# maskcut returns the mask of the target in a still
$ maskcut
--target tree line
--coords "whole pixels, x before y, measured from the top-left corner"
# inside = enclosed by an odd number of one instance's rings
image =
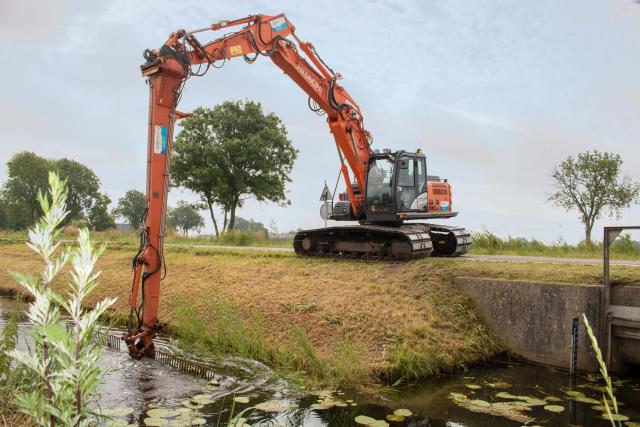
[[[193,191],[201,200],[194,204],[181,201],[167,212],[167,224],[186,235],[192,230],[201,230],[204,226],[204,219],[198,210],[208,210],[216,236],[235,229],[268,232],[262,223],[239,218],[235,211],[251,198],[263,202],[267,201],[286,205],[290,204],[286,196],[286,184],[290,182],[289,175],[298,153],[287,136],[286,128],[275,114],[264,112],[260,104],[250,101],[229,101],[210,109],[202,107],[196,109],[191,117],[180,122],[181,130],[174,143],[172,169],[172,184]],[[72,159],[48,159],[31,152],[22,152],[14,155],[7,163],[8,177],[0,191],[0,229],[25,229],[33,224],[42,213],[36,198],[38,191],[46,189],[49,171],[56,172],[67,185],[69,214],[65,219],[65,224],[75,224],[99,231],[114,228],[116,218],[122,218],[134,229],[139,229],[147,205],[145,194],[133,188],[117,201],[116,207],[110,212],[111,199],[101,188],[101,181],[90,168]],[[222,211],[222,222],[216,216],[215,211]]]

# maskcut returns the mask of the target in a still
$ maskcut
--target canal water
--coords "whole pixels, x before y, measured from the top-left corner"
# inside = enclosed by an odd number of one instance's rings
[[[365,392],[347,388],[336,390],[301,390],[291,387],[267,367],[257,362],[232,358],[221,361],[202,360],[210,365],[216,375],[213,381],[190,376],[153,360],[133,361],[125,351],[107,348],[101,364],[109,371],[100,390],[100,406],[102,411],[113,416],[112,426],[140,426],[149,425],[184,426],[195,425],[226,426],[228,421],[241,412],[247,426],[331,426],[388,425],[375,420],[385,420],[391,426],[471,427],[490,426],[609,426],[610,422],[602,418],[603,409],[599,407],[602,394],[602,382],[594,375],[581,375],[573,380],[565,372],[525,364],[504,362],[471,369],[463,373],[430,379],[418,384],[407,384]],[[640,426],[640,379],[614,379],[615,393],[621,405],[619,413],[629,418],[622,424],[628,427]],[[0,298],[1,319],[11,310],[24,310],[10,299]],[[28,324],[20,323],[18,347],[25,348]],[[172,350],[172,344],[160,341],[160,346],[167,350]]]

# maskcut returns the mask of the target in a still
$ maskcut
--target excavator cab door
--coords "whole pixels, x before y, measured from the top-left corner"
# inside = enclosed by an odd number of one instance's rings
[[[396,162],[397,167],[396,176],[396,207],[398,212],[425,210],[426,203],[422,206],[420,195],[426,191],[425,185],[426,183],[426,165],[425,158],[422,156],[403,154]]]

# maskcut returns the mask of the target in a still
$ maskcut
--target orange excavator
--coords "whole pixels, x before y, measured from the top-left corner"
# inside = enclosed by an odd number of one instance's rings
[[[296,254],[303,256],[353,256],[405,260],[421,256],[458,256],[464,254],[471,244],[470,233],[461,227],[406,221],[454,217],[451,186],[447,181],[427,174],[426,157],[422,152],[375,150],[371,148],[372,135],[365,129],[363,115],[357,103],[338,82],[342,78],[324,62],[311,43],[302,41],[296,36],[295,27],[283,14],[272,16],[256,15],[232,21],[221,21],[193,31],[178,30],[172,34],[160,49],[145,50],[141,69],[150,89],[148,135],[146,206],[138,251],[133,260],[133,282],[129,302],[131,309],[128,332],[123,336],[132,357],[138,358],[155,356],[153,339],[162,326],[157,318],[164,263],[163,247],[173,135],[176,121],[189,115],[178,111],[177,107],[184,87],[189,78],[203,75],[212,69],[221,68],[225,61],[241,56],[247,63],[252,63],[260,56],[268,57],[309,96],[308,108],[320,115],[324,115],[335,141],[340,161],[340,173],[347,187],[336,202],[332,200],[328,214],[330,219],[360,224],[300,231],[295,235],[293,244]],[[225,35],[203,44],[195,37],[197,33],[225,30]]]

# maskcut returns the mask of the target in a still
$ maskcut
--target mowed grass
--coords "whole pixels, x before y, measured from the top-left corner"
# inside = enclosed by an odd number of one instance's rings
[[[476,315],[469,300],[451,285],[455,276],[472,276],[580,283],[598,283],[600,270],[597,266],[585,266],[478,262],[428,258],[405,263],[377,262],[298,258],[288,253],[170,248],[166,250],[167,276],[162,283],[160,319],[169,325],[168,331],[186,347],[215,356],[238,355],[262,361],[285,373],[303,373],[306,379],[335,383],[362,383],[377,379],[389,382],[402,378],[410,380],[460,369],[488,360],[504,349]],[[131,284],[130,260],[135,251],[117,248],[106,250],[97,267],[103,271],[98,288],[92,297],[93,302],[108,296],[118,296],[118,302],[111,315],[124,320],[128,314],[127,301]],[[38,271],[38,261],[24,245],[5,245],[0,248],[0,288],[5,291],[17,288],[6,270],[26,272]],[[622,273],[626,282],[640,283],[640,269],[615,267],[616,274]]]

